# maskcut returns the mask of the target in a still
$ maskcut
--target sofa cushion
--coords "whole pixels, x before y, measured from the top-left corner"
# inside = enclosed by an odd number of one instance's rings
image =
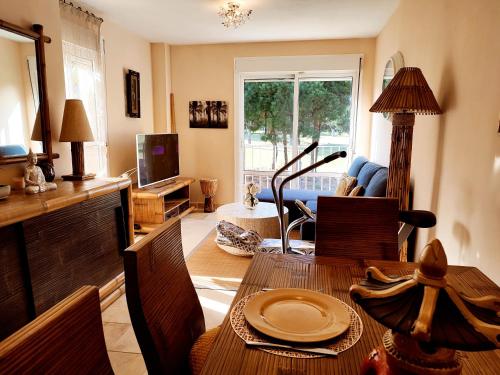
[[[288,208],[289,212],[289,223],[296,219],[302,216],[302,214],[295,204],[295,200],[297,199],[305,203],[310,200],[317,200],[318,196],[332,196],[333,192],[324,191],[304,190],[288,189],[284,189],[283,193],[284,205]],[[270,188],[265,188],[257,195],[258,201],[267,202],[274,202],[272,191]]]
[[[287,189],[283,189],[283,197],[284,201],[294,201],[297,199],[305,203],[309,200],[315,200],[319,195],[326,196],[331,196],[334,194],[331,192],[323,191],[305,190]],[[270,202],[274,202],[274,199],[271,188],[264,188],[261,192],[257,194],[257,198],[261,201]]]
[[[353,161],[347,173],[350,177],[351,176],[357,177],[361,169],[368,161],[368,159],[362,156],[357,156]]]
[[[370,162],[366,162],[363,166],[359,172],[358,177],[357,175],[358,185],[361,185],[366,189],[371,180],[375,173],[383,167],[377,164]]]
[[[384,197],[386,194],[386,189],[388,174],[388,169],[382,166],[372,177],[368,185],[365,189],[363,196],[372,197]]]

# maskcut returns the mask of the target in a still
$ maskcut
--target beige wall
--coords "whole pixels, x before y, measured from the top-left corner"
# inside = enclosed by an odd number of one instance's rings
[[[110,175],[117,175],[128,169],[135,167],[135,133],[153,132],[153,115],[150,43],[112,23],[105,20],[102,27],[102,32],[106,42],[106,79]],[[45,33],[52,38],[52,43],[46,45],[46,64],[48,88],[48,95],[53,143],[53,150],[62,156],[54,161],[57,176],[71,172],[70,144],[58,142],[65,98],[64,73],[61,38],[61,30],[58,0],[16,0],[16,1],[0,1],[0,18],[23,27],[30,28],[33,23],[43,24]],[[141,119],[126,118],[124,69],[132,69],[141,73]],[[0,183],[11,183],[11,176],[22,176],[23,165],[0,166]]]
[[[500,46],[498,40],[500,33],[500,2],[496,0],[471,1],[465,0],[422,0],[418,1],[404,0],[377,39],[374,87],[374,98],[379,96],[383,69],[387,59],[399,49],[404,55],[406,66],[420,67],[444,112],[441,116],[417,116],[414,133],[412,159],[412,175],[415,186],[414,207],[420,209],[430,209],[436,213],[438,224],[434,230],[420,231],[417,249],[421,249],[428,240],[435,236],[442,241],[451,264],[473,265],[478,267],[498,283],[500,279],[499,267],[500,259],[500,136],[497,132],[500,110]],[[387,163],[390,145],[390,125],[383,120],[380,115],[375,115],[372,130],[372,158]]]
[[[361,84],[360,107],[356,145],[356,153],[367,154],[369,151],[369,142],[371,118],[368,108],[372,101],[375,39],[352,39],[344,40],[262,43],[171,46],[172,91],[175,97],[175,111],[176,125],[180,140],[181,175],[196,177],[210,177],[219,179],[219,186],[216,198],[217,203],[226,203],[234,200],[234,165],[235,161],[234,132],[234,59],[238,57],[319,55],[347,54],[358,53],[364,54],[363,76]],[[190,100],[224,100],[228,102],[229,110],[229,129],[189,129],[188,105]],[[193,190],[194,201],[202,201],[202,196],[197,183]]]
[[[136,166],[135,134],[140,133],[153,133],[153,103],[152,88],[151,55],[150,43],[144,39],[133,34],[113,23],[105,20],[102,26],[102,32],[105,42],[106,88],[107,97],[109,170],[111,176],[116,176]],[[140,84],[141,118],[130,118],[126,116],[125,81],[125,74],[129,69],[140,72]]]

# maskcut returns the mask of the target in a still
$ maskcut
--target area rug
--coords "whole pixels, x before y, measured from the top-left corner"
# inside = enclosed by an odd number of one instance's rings
[[[240,257],[229,254],[219,248],[214,241],[216,236],[215,228],[189,255],[186,260],[187,266],[195,287],[198,288],[222,290],[237,290],[251,262],[252,258],[248,257]]]

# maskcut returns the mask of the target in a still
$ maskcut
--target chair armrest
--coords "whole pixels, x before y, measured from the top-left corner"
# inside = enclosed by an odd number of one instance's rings
[[[399,219],[400,221],[411,225],[415,227],[428,228],[432,227],[436,225],[436,217],[433,212],[422,210],[408,210],[404,211],[399,211]]]

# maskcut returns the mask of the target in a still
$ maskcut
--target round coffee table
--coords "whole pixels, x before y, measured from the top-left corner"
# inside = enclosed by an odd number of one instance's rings
[[[253,210],[247,208],[241,203],[231,203],[220,206],[216,211],[218,221],[224,220],[230,222],[247,230],[254,230],[263,238],[280,238],[280,230],[277,210],[274,203],[260,202]],[[288,209],[284,206],[285,228],[288,224]]]

